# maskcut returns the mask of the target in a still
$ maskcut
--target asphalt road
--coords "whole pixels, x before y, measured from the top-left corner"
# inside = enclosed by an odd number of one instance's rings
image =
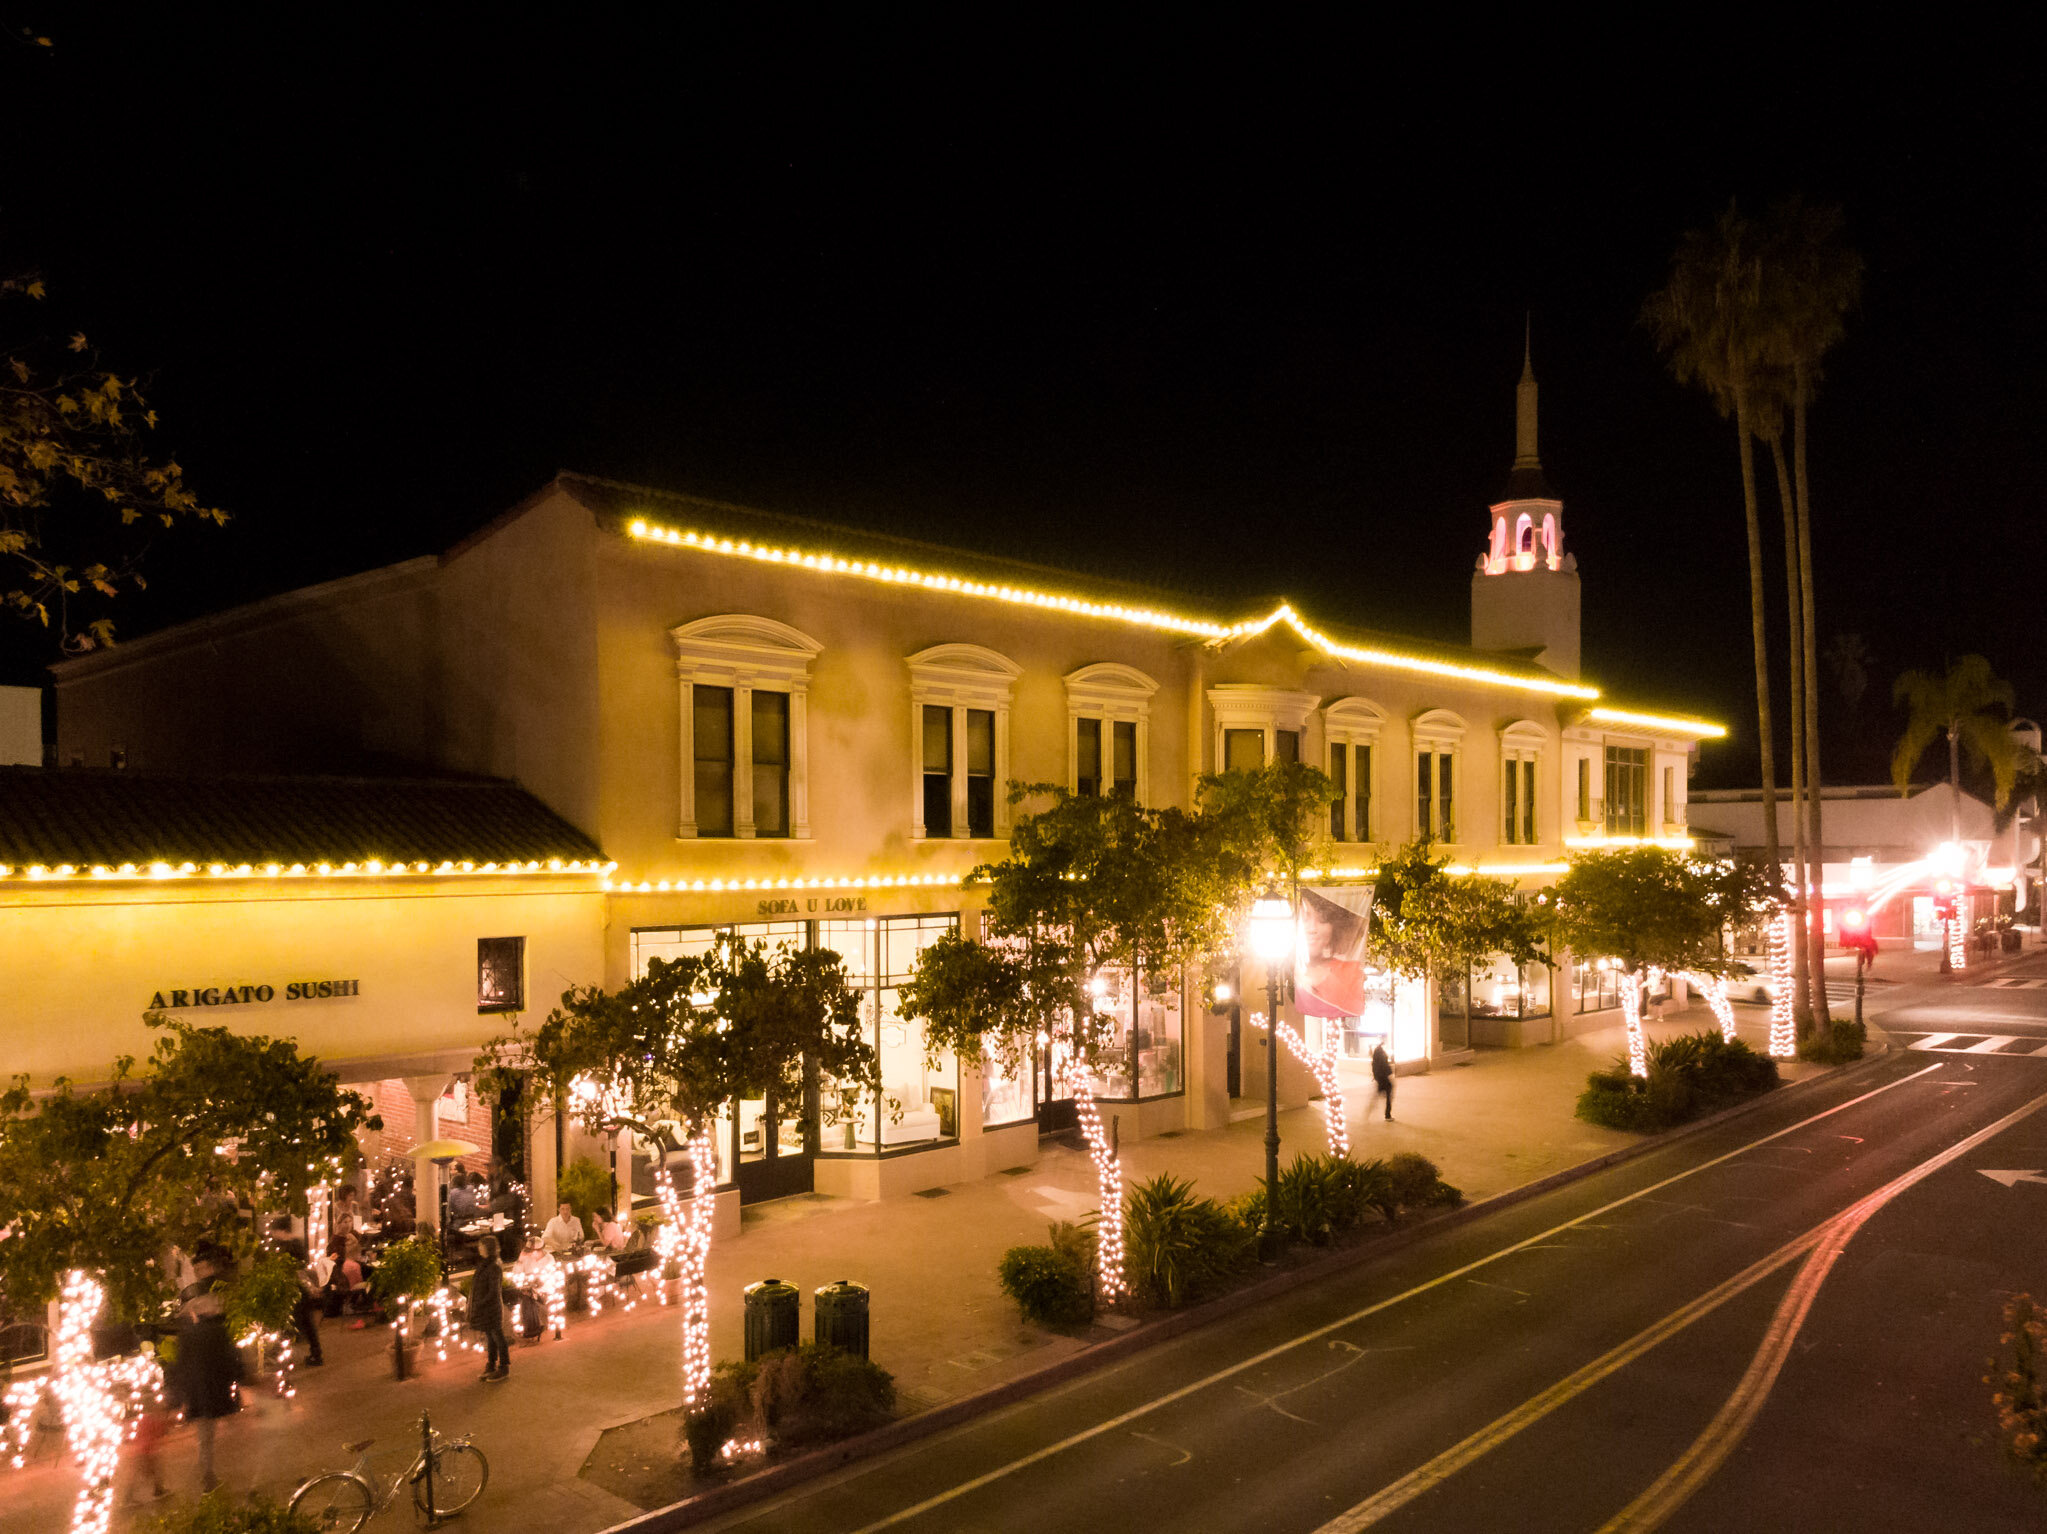
[[[1373,1530],[2037,1530],[2047,1518],[2047,1497],[2000,1460],[1983,1373],[1997,1342],[2002,1299],[2028,1287],[2047,1299],[2047,1183],[1994,1181],[1983,1170],[2046,1172],[2047,1043],[2047,985],[1889,987],[1880,1014],[1903,1046],[1872,1067],[1786,1096],[1719,1128],[1355,1269],[1060,1389],[714,1524],[752,1531],[1258,1530],[1260,1534],[1350,1534]],[[2000,977],[2047,979],[2047,962]]]

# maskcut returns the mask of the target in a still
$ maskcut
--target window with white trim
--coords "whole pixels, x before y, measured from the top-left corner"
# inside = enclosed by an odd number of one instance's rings
[[[969,643],[933,646],[910,657],[914,790],[912,796],[912,836],[927,839],[1001,838],[1009,832],[1009,807],[1002,785],[1009,779],[1009,737],[1013,683],[1022,669],[996,652]]]
[[[1149,704],[1159,685],[1140,670],[1114,663],[1097,663],[1067,674],[1069,787],[1075,794],[1105,794],[1127,790],[1141,804],[1148,798]]]
[[[1444,710],[1432,710],[1418,717],[1413,723],[1416,834],[1447,845],[1458,842],[1458,756],[1466,725],[1459,717]]]
[[[1501,843],[1509,845],[1536,845],[1541,827],[1537,806],[1538,763],[1547,739],[1538,725],[1521,720],[1502,730],[1501,787]]]
[[[680,799],[677,835],[686,838],[806,838],[810,835],[807,783],[807,701],[811,665],[822,646],[794,628],[765,617],[731,614],[697,620],[669,631],[676,648],[680,698]]]
[[[1338,791],[1330,806],[1330,836],[1338,842],[1367,843],[1375,838],[1373,803],[1375,754],[1384,715],[1378,708],[1362,699],[1350,698],[1333,703],[1324,711],[1325,771]]]
[[[1253,684],[1224,683],[1211,686],[1207,693],[1213,719],[1212,758],[1219,771],[1259,768],[1276,761],[1302,761],[1306,722],[1321,700],[1314,694]]]
[[[1648,827],[1648,753],[1647,749],[1625,747],[1609,744],[1605,746],[1604,777],[1605,831],[1608,836],[1644,836]]]

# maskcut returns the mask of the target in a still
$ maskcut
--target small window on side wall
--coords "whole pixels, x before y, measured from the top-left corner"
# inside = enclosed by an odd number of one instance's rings
[[[480,938],[477,944],[477,1011],[482,1012],[507,1012],[524,1010],[524,936]]]

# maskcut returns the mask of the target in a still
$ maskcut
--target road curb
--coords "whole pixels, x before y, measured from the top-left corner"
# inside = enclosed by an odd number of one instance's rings
[[[1890,1046],[1873,1046],[1861,1061],[1827,1069],[1711,1115],[1502,1192],[1328,1252],[1211,1301],[1145,1323],[1028,1374],[888,1424],[869,1433],[797,1457],[611,1526],[601,1534],[664,1534],[689,1528],[841,1469],[986,1415],[1321,1279],[1409,1247],[1425,1237],[1456,1228],[1707,1131],[1820,1082],[1851,1080],[1870,1071],[1890,1053]]]

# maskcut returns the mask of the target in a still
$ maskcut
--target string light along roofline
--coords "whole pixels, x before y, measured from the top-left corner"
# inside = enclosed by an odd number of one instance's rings
[[[1255,636],[1280,622],[1332,658],[1456,679],[1493,684],[1587,701],[1600,697],[1598,688],[1566,679],[1444,660],[1426,655],[1340,642],[1308,622],[1285,600],[1263,617],[1230,623],[1161,609],[1053,593],[1026,586],[966,577],[683,529],[634,517],[625,530],[635,540],[898,585],[904,585],[1148,627],[1218,644]],[[1703,727],[1721,734],[1718,725]]]
[[[517,877],[550,876],[592,876],[608,879],[617,863],[592,860],[387,860],[370,858],[359,861],[327,862],[197,863],[192,861],[107,864],[0,864],[0,881],[21,884],[60,883],[77,881],[147,883],[184,880],[244,880]]]
[[[1635,725],[1655,731],[1692,735],[1705,739],[1725,738],[1727,731],[1724,726],[1704,720],[1679,716],[1667,716],[1600,705],[1588,710],[1586,717],[1603,723]]]

